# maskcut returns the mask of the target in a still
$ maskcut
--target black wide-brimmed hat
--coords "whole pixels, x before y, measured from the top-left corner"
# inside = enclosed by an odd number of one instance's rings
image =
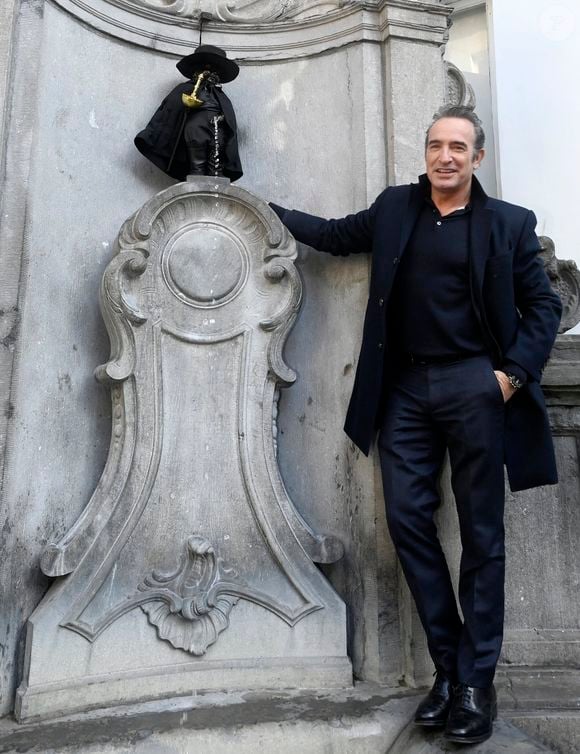
[[[193,53],[181,59],[176,65],[177,69],[186,77],[191,78],[195,71],[202,69],[205,65],[210,64],[219,75],[221,82],[226,83],[235,79],[239,73],[239,68],[236,62],[228,58],[225,51],[213,45],[199,45]]]

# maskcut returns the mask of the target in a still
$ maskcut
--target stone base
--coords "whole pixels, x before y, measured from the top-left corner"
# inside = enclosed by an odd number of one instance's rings
[[[580,711],[558,711],[548,712],[543,710],[529,713],[516,711],[506,714],[507,718],[530,736],[551,746],[554,750],[563,754],[574,754],[580,751]]]
[[[534,711],[543,710],[547,712],[558,711],[580,711],[580,669],[548,668],[533,667],[508,669],[504,666],[497,671],[495,683],[498,693],[499,707],[502,713],[521,713],[525,711]]]
[[[519,727],[532,737],[543,742],[562,754],[575,754],[580,751],[580,669],[531,668],[504,669],[498,673],[497,681],[499,704],[502,716]]]
[[[50,721],[20,725],[8,720],[0,721],[0,754],[35,752],[58,754],[180,754],[206,750],[216,754],[253,754],[257,751],[280,754],[426,754],[457,749],[445,741],[441,733],[429,733],[414,727],[410,721],[421,693],[360,683],[354,689],[319,693],[293,692],[208,694],[65,717]],[[513,754],[537,754],[551,750],[509,723],[498,720],[492,740],[468,749],[478,754],[501,752]]]
[[[182,698],[193,693],[196,700],[229,689],[230,693],[245,689],[269,689],[271,694],[280,694],[280,689],[299,688],[306,693],[322,690],[352,687],[352,669],[348,660],[340,658],[311,658],[301,661],[273,663],[265,661],[226,663],[221,667],[205,668],[201,687],[197,685],[196,673],[192,670],[181,672],[179,667],[155,674],[152,669],[148,674],[107,675],[80,679],[78,683],[49,684],[30,686],[24,683],[17,691],[15,705],[15,717],[20,722],[50,720],[60,716],[95,712],[128,702],[161,704],[163,699]]]

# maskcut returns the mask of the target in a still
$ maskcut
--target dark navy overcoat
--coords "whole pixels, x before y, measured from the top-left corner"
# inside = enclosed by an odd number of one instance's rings
[[[556,336],[561,314],[561,302],[551,287],[539,255],[540,245],[535,233],[536,219],[532,211],[487,196],[474,176],[471,200],[472,208],[469,257],[472,302],[482,327],[482,332],[496,369],[507,360],[521,366],[529,376],[528,383],[506,403],[505,458],[511,489],[515,491],[558,482],[554,448],[540,380]],[[377,428],[381,421],[381,394],[389,364],[386,311],[396,272],[424,202],[426,176],[422,176],[418,184],[386,188],[368,209],[341,219],[327,220],[308,214],[271,205],[296,239],[317,249],[337,255],[365,252],[372,254],[370,289],[364,324],[363,337],[353,390],[346,418],[345,431],[364,453],[368,454]]]

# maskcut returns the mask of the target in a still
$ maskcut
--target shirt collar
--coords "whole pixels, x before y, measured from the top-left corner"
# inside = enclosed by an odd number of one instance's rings
[[[431,199],[431,184],[426,174],[419,175],[419,183],[425,200],[428,205],[433,208],[439,213],[439,211]],[[466,206],[444,216],[447,217],[452,217],[466,214],[471,211],[472,207],[471,199]]]

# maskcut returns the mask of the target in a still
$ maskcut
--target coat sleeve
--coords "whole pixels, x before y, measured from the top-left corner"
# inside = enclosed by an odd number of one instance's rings
[[[526,217],[516,246],[513,273],[515,301],[520,317],[516,338],[504,355],[505,362],[511,362],[523,368],[533,380],[540,382],[542,371],[548,359],[558,331],[562,310],[562,306],[558,296],[552,289],[539,254],[540,244],[535,233],[536,217],[531,210]]]
[[[378,204],[384,193],[367,209],[343,218],[326,220],[319,217],[295,210],[289,210],[271,203],[270,207],[274,210],[284,224],[298,241],[321,251],[330,253],[334,255],[346,256],[352,253],[371,252]]]

